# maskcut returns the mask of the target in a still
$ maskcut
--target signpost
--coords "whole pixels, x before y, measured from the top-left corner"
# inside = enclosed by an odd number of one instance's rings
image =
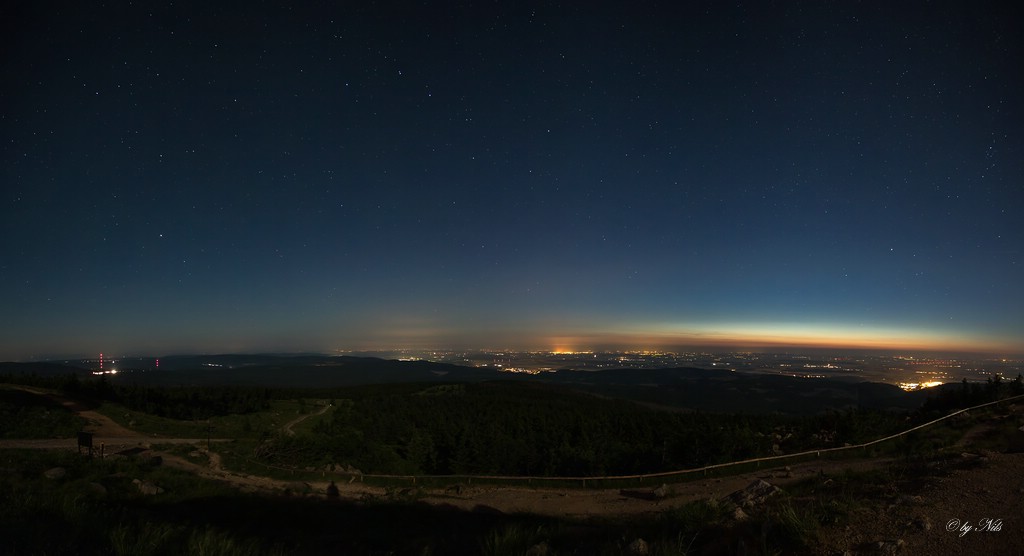
[[[88,448],[88,454],[90,458],[93,457],[93,433],[89,432],[78,432],[78,451],[80,455],[82,452],[82,448]]]

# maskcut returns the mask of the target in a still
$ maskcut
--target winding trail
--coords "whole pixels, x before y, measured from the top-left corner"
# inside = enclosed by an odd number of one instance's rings
[[[106,455],[129,449],[142,447],[146,448],[153,443],[168,444],[197,444],[207,439],[183,438],[170,438],[157,435],[145,435],[122,426],[110,418],[76,401],[47,390],[18,385],[10,387],[46,398],[59,404],[83,418],[86,422],[82,430],[93,434],[93,446],[96,451],[103,449]],[[77,438],[49,439],[0,439],[0,449],[77,449],[78,443]],[[227,441],[227,439],[210,439],[215,442]]]
[[[322,471],[320,481],[284,480],[230,471],[222,467],[220,454],[200,448],[207,440],[145,436],[123,427],[103,415],[49,392],[22,388],[55,400],[88,420],[87,430],[96,434],[95,440],[106,443],[108,455],[120,448],[142,455],[160,455],[165,465],[229,484],[245,492],[300,495],[323,498],[329,483],[334,482],[343,500],[386,499],[410,495],[420,502],[440,507],[576,518],[634,516],[660,513],[696,500],[719,499],[761,478],[783,488],[803,480],[820,480],[846,472],[886,468],[894,462],[890,459],[820,460],[740,474],[667,485],[664,498],[651,496],[657,484],[643,484],[634,489],[589,489],[478,485],[468,481],[437,488],[418,488],[411,480],[407,490],[367,485],[350,476]],[[1024,498],[1024,453],[982,453],[969,459],[975,466],[929,477],[919,496],[894,497],[891,503],[877,501],[851,513],[843,523],[823,528],[818,544],[809,553],[827,555],[839,553],[877,553],[877,540],[890,538],[904,541],[907,553],[935,554],[946,553],[1024,554],[1024,522],[1019,511]],[[0,448],[75,449],[77,439],[35,439],[31,440],[0,440]],[[962,537],[945,529],[953,519],[976,524],[985,518],[1001,519],[1003,531],[976,532]],[[177,455],[150,449],[153,444],[193,444],[198,448],[188,456],[193,460],[206,456],[204,464]],[[970,446],[972,440],[993,429],[993,423],[980,423],[965,434],[959,446]],[[294,434],[293,427],[312,415],[323,415],[330,406],[324,406],[319,412],[298,417],[282,427],[284,434]],[[1024,404],[1009,407],[1009,413],[1016,419],[1024,415]],[[927,528],[914,524],[928,522]]]
[[[292,427],[312,416],[318,416],[322,415],[331,407],[330,404],[324,404],[319,412],[302,415],[299,417],[290,421],[283,426],[282,429],[288,436],[294,436],[295,434]]]

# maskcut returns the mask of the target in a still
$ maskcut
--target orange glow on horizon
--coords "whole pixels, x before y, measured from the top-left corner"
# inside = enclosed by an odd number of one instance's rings
[[[830,326],[780,324],[776,325],[726,325],[702,330],[696,327],[680,328],[674,331],[672,326],[636,326],[622,332],[600,332],[586,333],[575,336],[561,336],[548,344],[558,346],[552,351],[568,353],[598,346],[634,346],[641,345],[662,347],[683,346],[716,347],[739,349],[778,348],[803,348],[981,352],[1024,352],[1024,346],[976,336],[914,330],[857,328]]]

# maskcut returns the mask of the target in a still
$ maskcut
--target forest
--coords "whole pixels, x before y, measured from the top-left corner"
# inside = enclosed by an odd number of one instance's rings
[[[899,415],[873,411],[834,412],[813,417],[729,414],[654,410],[626,401],[604,399],[556,386],[515,382],[486,382],[469,384],[384,386],[351,388],[332,400],[334,411],[307,434],[268,438],[257,454],[265,461],[282,466],[294,466],[304,462],[345,464],[367,473],[520,475],[535,476],[599,476],[666,471],[817,447],[828,447],[866,440],[898,429],[903,423]]]
[[[990,380],[987,384],[948,385],[936,392],[916,413],[856,408],[805,415],[725,413],[655,409],[631,401],[611,399],[576,390],[572,386],[520,381],[394,384],[311,389],[277,389],[243,386],[199,387],[157,387],[112,383],[104,378],[65,377],[6,376],[4,380],[52,387],[88,402],[115,402],[131,410],[183,421],[197,421],[230,414],[246,415],[267,410],[273,400],[300,399],[301,412],[312,413],[314,404],[329,404],[323,414],[293,435],[271,428],[245,428],[252,446],[250,458],[265,465],[289,469],[332,466],[379,474],[556,476],[563,477],[625,475],[677,470],[752,458],[856,444],[891,434],[945,411],[1021,392],[1021,381]]]

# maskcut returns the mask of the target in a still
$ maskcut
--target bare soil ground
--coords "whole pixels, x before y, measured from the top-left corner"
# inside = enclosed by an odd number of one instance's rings
[[[957,554],[1024,555],[1024,454],[986,453],[977,457],[966,457],[960,469],[953,470],[946,476],[922,477],[920,488],[904,494],[896,494],[891,499],[867,506],[853,515],[843,524],[825,530],[816,554],[833,555],[884,554],[893,549],[902,554]]]

